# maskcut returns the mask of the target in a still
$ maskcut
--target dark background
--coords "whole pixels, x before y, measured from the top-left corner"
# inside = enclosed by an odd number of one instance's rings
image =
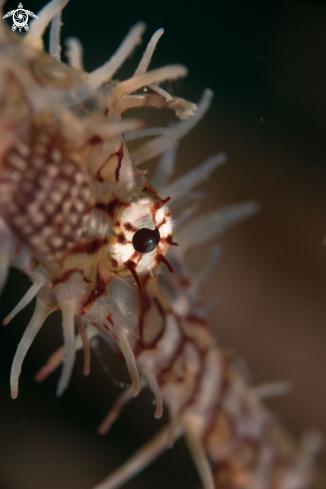
[[[326,406],[326,249],[321,245],[326,234],[325,95],[326,3],[321,1],[265,1],[221,0],[214,2],[150,1],[91,2],[72,0],[63,13],[63,38],[74,34],[84,43],[86,71],[91,71],[108,59],[137,20],[144,20],[148,25],[143,44],[117,74],[120,79],[131,76],[150,37],[157,28],[164,27],[165,34],[159,43],[151,68],[181,62],[189,68],[189,76],[184,80],[163,85],[175,94],[197,102],[206,86],[215,91],[213,105],[205,118],[181,144],[177,172],[181,174],[198,164],[211,154],[224,149],[229,155],[229,162],[202,187],[208,192],[199,212],[226,204],[251,199],[261,201],[262,213],[227,233],[222,239],[225,250],[222,263],[203,293],[204,302],[221,293],[224,302],[210,319],[220,345],[232,347],[246,360],[253,382],[287,380],[293,383],[293,391],[287,396],[269,403],[281,421],[297,436],[306,429],[314,427],[326,434],[325,410]],[[86,380],[82,374],[82,358],[79,354],[70,387],[61,400],[55,397],[58,372],[41,385],[33,383],[33,375],[62,341],[59,314],[49,320],[39,334],[24,363],[18,400],[11,401],[9,391],[10,367],[16,348],[33,309],[33,304],[0,331],[0,489],[89,489],[120,464],[168,420],[166,415],[162,421],[154,421],[151,395],[145,392],[128,406],[108,436],[99,438],[95,429],[120,391],[103,370],[97,357],[93,354],[91,375]],[[129,488],[195,488],[199,480],[181,440],[141,475],[124,487]],[[14,270],[2,298],[3,317],[12,309],[30,284]],[[103,345],[100,350],[115,379],[128,381],[125,370]],[[138,115],[159,123],[168,116],[144,111]],[[43,2],[28,0],[24,7],[37,13]],[[191,266],[196,267],[206,250],[191,255]],[[4,12],[17,8],[17,1],[6,2]]]

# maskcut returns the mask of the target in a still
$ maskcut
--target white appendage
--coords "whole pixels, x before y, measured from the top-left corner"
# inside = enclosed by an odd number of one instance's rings
[[[51,21],[50,29],[49,50],[49,54],[53,57],[59,62],[61,61],[61,46],[60,42],[61,22],[61,10],[60,10]]]
[[[54,309],[53,305],[49,306],[37,299],[35,309],[32,317],[28,326],[27,327],[19,344],[13,361],[11,372],[11,378],[10,382],[11,386],[11,396],[14,400],[18,395],[18,383],[23,361],[31,345],[37,334],[41,328],[45,320],[48,316]]]
[[[32,22],[29,31],[26,35],[23,42],[36,49],[42,50],[44,46],[43,41],[43,35],[47,27],[50,22],[56,15],[59,12],[65,7],[69,0],[51,0],[37,15],[38,19]]]

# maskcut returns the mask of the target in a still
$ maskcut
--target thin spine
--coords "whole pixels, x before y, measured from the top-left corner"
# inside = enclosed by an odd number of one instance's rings
[[[290,382],[286,381],[278,381],[280,382],[266,383],[262,384],[252,388],[252,390],[257,397],[261,400],[284,395],[288,394],[291,390],[292,386]]]
[[[24,42],[32,47],[36,49],[43,50],[43,35],[47,27],[50,22],[56,15],[59,12],[65,7],[69,0],[52,0],[37,14],[38,20],[32,22],[29,31],[24,38]]]
[[[177,143],[166,150],[162,155],[160,159],[154,176],[151,183],[156,190],[159,191],[167,185],[169,180],[172,175],[174,171],[175,164],[178,147],[178,143]]]
[[[175,205],[195,187],[208,178],[210,174],[214,171],[221,165],[225,163],[227,158],[225,153],[220,153],[210,157],[200,165],[198,166],[170,184],[162,188],[160,192],[162,196],[171,196],[171,202]]]
[[[119,347],[125,359],[127,366],[133,385],[133,397],[136,397],[139,393],[141,388],[141,384],[134,354],[131,347],[127,336],[127,332],[122,329],[119,333]]]
[[[75,321],[74,321],[76,310],[76,302],[72,300],[63,301],[60,305],[62,313],[62,324],[65,347],[66,354],[65,358],[65,362],[63,366],[57,389],[56,393],[57,397],[61,396],[68,386],[74,364],[75,360],[76,351],[75,346]]]
[[[0,295],[7,280],[10,266],[10,258],[8,254],[4,251],[0,251]]]
[[[60,346],[48,359],[46,363],[42,366],[34,376],[34,380],[37,382],[42,382],[54,371],[60,366],[63,361],[65,357],[66,350],[65,349],[65,345]],[[98,330],[89,324],[86,329],[88,338],[88,342],[89,341],[98,334]],[[78,334],[75,339],[75,346],[76,352],[83,348],[83,343],[80,334]]]
[[[260,208],[259,203],[250,201],[240,204],[226,206],[220,209],[203,215],[177,229],[176,239],[180,246],[180,251],[185,252],[191,249],[207,243],[215,238],[231,226],[236,224],[257,213]]]
[[[157,85],[155,84],[150,84],[149,87],[150,88],[157,93],[166,99],[166,101],[172,101],[173,99],[173,97],[166,91]]]
[[[196,467],[200,477],[204,489],[215,489],[215,486],[213,474],[205,449],[195,434],[194,434],[190,429],[186,431],[186,441],[194,463]]]
[[[49,52],[51,56],[59,62],[61,62],[61,50],[60,35],[62,23],[61,22],[61,16],[62,14],[61,9],[54,17],[51,22],[50,28],[49,47]]]
[[[206,89],[198,105],[197,110],[193,116],[175,125],[171,130],[169,134],[161,136],[145,144],[130,154],[134,163],[137,166],[149,160],[162,153],[172,146],[180,139],[188,133],[201,119],[204,116],[210,105],[213,93],[210,89]]]
[[[5,325],[9,324],[10,321],[22,310],[28,305],[37,294],[43,285],[44,285],[45,281],[40,278],[38,278],[35,282],[29,289],[26,293],[10,313],[4,318],[3,323]]]
[[[142,74],[146,73],[152,57],[157,44],[160,38],[164,33],[164,29],[160,28],[153,35],[149,43],[148,44],[144,54],[133,76],[134,77],[136,77]]]
[[[73,68],[79,70],[84,70],[83,63],[83,48],[82,44],[78,38],[74,37],[69,37],[65,40],[65,44],[66,48],[65,54],[68,60],[69,65]]]
[[[151,60],[155,49],[159,40],[164,33],[164,29],[161,28],[156,31],[148,44],[145,52],[135,72],[133,78],[140,75],[146,73]],[[162,96],[168,101],[172,100],[172,96],[167,92],[157,85],[153,83],[148,85],[151,89],[157,93]]]
[[[216,268],[220,261],[222,254],[222,247],[219,245],[213,245],[210,251],[207,259],[197,272],[194,273],[193,280],[194,284],[198,290],[204,287],[214,272]]]
[[[81,316],[80,315],[76,315],[75,322],[80,335],[80,337],[82,341],[84,353],[84,365],[83,372],[85,376],[88,376],[90,372],[90,364],[91,358],[89,340],[87,333],[86,328]]]
[[[145,86],[149,85],[153,83],[159,83],[168,80],[175,80],[184,77],[189,73],[186,67],[182,65],[167,65],[167,66],[154,70],[148,72],[139,76],[128,79],[124,81],[119,84],[119,91],[122,96],[136,91]]]
[[[125,463],[120,466],[116,471],[111,474],[101,483],[92,489],[116,489],[128,481],[140,472],[161,454],[165,451],[170,429],[169,425],[155,435],[150,441],[143,446]],[[183,434],[183,430],[180,426],[176,428],[175,437],[177,439]]]
[[[90,74],[89,78],[89,82],[92,86],[95,89],[101,85],[102,83],[110,81],[115,73],[118,69],[129,56],[133,51],[137,45],[141,43],[141,38],[146,26],[143,22],[139,22],[132,28],[114,55],[110,58],[108,62],[104,63],[101,67],[95,70]]]
[[[133,385],[124,390],[116,400],[107,415],[103,420],[98,428],[98,432],[101,436],[107,434],[113,424],[119,416],[123,407],[132,399]]]
[[[18,383],[23,361],[34,339],[44,323],[49,314],[54,311],[54,307],[47,306],[37,299],[35,309],[32,317],[27,327],[19,344],[12,364],[10,384],[11,386],[11,396],[14,400],[18,395]]]
[[[126,133],[125,140],[127,142],[133,140],[142,138],[147,137],[161,135],[166,133],[166,134],[170,133],[168,128],[160,127],[154,127],[152,128],[146,128],[139,131],[134,131],[127,134]]]
[[[156,406],[154,417],[157,419],[161,418],[163,414],[163,399],[162,395],[161,390],[157,381],[156,377],[152,371],[148,368],[144,366],[142,366],[141,371],[154,395],[155,396]]]

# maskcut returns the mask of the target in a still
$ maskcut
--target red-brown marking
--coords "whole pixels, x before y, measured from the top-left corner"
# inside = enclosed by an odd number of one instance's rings
[[[103,140],[100,136],[96,135],[92,136],[87,142],[87,144],[93,145],[98,144],[103,142]]]
[[[178,243],[174,242],[171,234],[169,234],[166,238],[166,242],[170,245],[176,246],[180,245]]]
[[[155,210],[158,210],[162,208],[163,206],[164,205],[171,200],[171,197],[167,197],[166,199],[159,200],[154,202],[153,206]]]
[[[117,155],[118,157],[118,163],[117,167],[115,171],[115,178],[117,182],[119,181],[121,165],[124,154],[123,149],[123,143],[121,143],[121,146],[119,150],[111,156]]]
[[[22,247],[22,245],[20,245],[16,248],[15,252],[15,256],[18,256],[20,254]]]
[[[106,318],[108,320],[112,327],[114,327],[114,323],[111,312]]]
[[[101,175],[101,173],[104,167],[110,160],[112,158],[115,156],[119,157],[118,158],[118,164],[115,170],[115,179],[117,183],[119,181],[121,165],[124,154],[123,147],[123,142],[122,142],[120,147],[117,151],[113,153],[105,160],[96,173],[95,178],[98,181],[102,182],[104,181]]]
[[[96,239],[90,242],[86,243],[79,244],[72,248],[71,253],[83,253],[92,254],[98,251],[100,248],[108,243],[108,239],[106,237],[101,239]]]
[[[207,324],[206,320],[197,316],[198,315],[193,314],[189,314],[186,318],[187,321],[197,323],[201,325],[202,325],[206,326]]]
[[[134,227],[131,223],[128,223],[124,224],[124,227],[126,230],[136,232],[138,229]]]
[[[164,263],[167,267],[170,273],[172,273],[174,272],[173,268],[166,258],[161,254],[158,254],[156,257],[156,261],[159,263]]]
[[[109,113],[109,109],[110,108],[106,107],[103,113],[104,116],[107,116]]]
[[[31,269],[33,271],[37,268],[38,264],[38,262],[34,257],[33,261],[34,259],[34,264]]]
[[[111,258],[111,265],[115,268],[119,267],[118,266],[118,261],[113,258]]]
[[[83,275],[84,275],[83,270],[75,268],[75,269],[68,270],[68,271],[63,274],[60,278],[54,280],[53,283],[53,288],[59,284],[62,283],[64,283],[69,280],[72,274],[78,272],[79,272]]]
[[[124,234],[122,233],[120,233],[117,237],[119,243],[124,244],[128,243],[127,242],[127,240]]]
[[[140,293],[143,293],[143,287],[139,277],[135,269],[136,269],[137,264],[130,260],[126,261],[128,262],[125,262],[126,267],[129,269],[133,276],[139,288]]]
[[[187,277],[182,277],[179,281],[179,285],[184,288],[188,288],[191,287],[191,280]]]
[[[167,221],[166,217],[165,216],[162,220],[157,226],[158,229],[164,225]]]
[[[116,221],[115,225],[116,227],[120,227],[121,224],[120,221]]]
[[[120,208],[123,205],[129,205],[127,204],[123,204],[119,198],[114,199],[114,200],[107,204],[103,203],[98,203],[96,204],[96,208],[101,210],[105,212],[111,218],[113,218],[115,214]]]
[[[109,281],[107,282],[104,281],[99,272],[97,269],[97,273],[96,284],[92,290],[90,292],[84,304],[82,305],[88,310],[90,310],[93,305],[101,296],[109,294],[108,293],[107,288]]]
[[[205,432],[202,439],[205,446],[207,444],[209,436],[214,430],[219,414],[222,410],[223,402],[230,386],[230,379],[228,373],[230,367],[231,359],[231,355],[226,355],[223,360],[223,363],[221,369],[221,375],[222,381],[219,394],[216,401],[215,405],[207,417],[207,422]]]

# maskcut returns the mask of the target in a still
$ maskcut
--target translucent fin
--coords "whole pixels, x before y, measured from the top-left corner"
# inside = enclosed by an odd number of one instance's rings
[[[59,12],[65,7],[69,0],[53,0],[46,5],[45,5],[37,15],[38,19],[32,22],[29,31],[24,38],[24,42],[36,49],[43,50],[43,41],[42,37],[47,27],[50,22],[56,15]]]
[[[129,386],[131,387],[126,388],[117,399],[113,405],[109,412],[102,422],[98,428],[98,433],[101,435],[105,435],[110,429],[112,425],[116,420],[119,416],[123,408],[130,400],[132,398],[133,386]]]
[[[204,162],[175,181],[161,189],[160,194],[163,196],[170,196],[172,202],[174,206],[178,204],[192,189],[203,181],[207,179],[212,172],[221,165],[226,162],[226,153],[220,153],[210,157]]]
[[[182,197],[176,201],[173,201],[176,203],[171,203],[169,206],[170,209],[174,208],[174,207],[182,205],[190,201],[197,201],[205,199],[206,195],[206,193],[201,191],[194,191],[187,194],[186,194]]]
[[[66,48],[65,54],[68,60],[69,65],[73,68],[76,69],[80,70],[84,70],[83,63],[83,48],[81,43],[80,40],[74,37],[68,37],[65,41]]]
[[[139,22],[132,28],[114,55],[107,62],[97,69],[93,71],[90,75],[89,79],[89,83],[95,88],[99,87],[102,83],[110,81],[115,73],[133,51],[141,42],[141,37],[146,27],[143,22]]]
[[[147,46],[146,50],[133,76],[135,77],[140,75],[146,73],[152,57],[158,41],[163,34],[164,33],[164,29],[160,28],[162,29],[159,29],[155,32]]]
[[[140,472],[161,454],[166,449],[170,426],[167,426],[157,434],[147,443],[141,448],[126,462],[119,467],[116,471],[111,474],[101,483],[92,489],[116,489],[120,487]],[[177,439],[183,434],[183,428],[178,427],[175,434]]]
[[[193,248],[207,243],[221,234],[228,228],[257,213],[260,208],[259,203],[250,201],[241,204],[225,206],[224,208],[203,215],[178,229],[175,238],[183,252],[187,251]]]
[[[10,266],[10,260],[9,255],[5,252],[4,251],[0,251],[0,295],[7,280]]]
[[[125,139],[127,142],[133,140],[151,136],[161,135],[169,132],[169,128],[159,127],[154,127],[150,128],[146,128],[139,131],[129,132],[131,133],[126,134]]]
[[[199,208],[199,204],[198,201],[185,209],[180,213],[178,217],[174,222],[174,230],[175,230],[181,226],[190,219],[196,213]]]
[[[36,302],[36,306],[32,317],[28,325],[18,346],[13,362],[11,372],[11,396],[14,400],[18,395],[18,383],[23,361],[33,341],[43,324],[45,320],[50,313],[54,311],[54,307],[45,306],[42,302],[37,299]]]
[[[265,399],[273,397],[281,396],[287,394],[291,391],[292,386],[290,382],[284,381],[279,381],[281,382],[265,383],[257,386],[252,388],[252,389],[259,399]]]
[[[35,382],[42,382],[54,371],[60,366],[63,361],[65,357],[65,346],[63,345],[58,349],[50,356],[45,365],[40,368],[34,377]],[[88,340],[89,341],[98,334],[98,329],[90,325],[88,325],[86,329]],[[80,335],[77,335],[75,339],[75,346],[76,352],[83,348],[83,343]]]
[[[81,317],[82,316],[77,315],[75,319],[76,325],[83,345],[84,355],[84,367],[83,372],[85,376],[88,376],[90,372],[90,362],[91,358],[89,340],[85,326],[85,325]]]
[[[193,281],[198,290],[205,286],[208,281],[214,272],[217,266],[220,261],[222,254],[222,247],[219,245],[213,245],[211,249],[207,259],[200,269],[193,275]]]
[[[199,308],[198,309],[198,315],[203,318],[207,318],[216,308],[220,306],[223,301],[223,299],[219,296],[218,296],[205,305]]]
[[[60,397],[66,389],[68,385],[71,375],[75,360],[75,356],[76,352],[75,347],[75,321],[76,305],[75,301],[69,300],[65,301],[60,301],[59,305],[62,312],[62,323],[64,340],[66,356],[65,354],[65,362],[63,366],[56,393],[57,396]]]
[[[197,111],[195,112],[193,116],[177,124],[171,129],[169,134],[156,138],[133,151],[131,154],[132,159],[135,165],[139,165],[166,151],[170,147],[174,146],[175,142],[187,134],[200,120],[204,115],[208,109],[213,95],[213,93],[210,89],[206,89],[198,105]]]
[[[142,366],[141,371],[141,372],[144,376],[147,382],[155,397],[156,404],[156,408],[155,413],[154,415],[156,419],[160,419],[162,417],[163,411],[163,400],[161,391],[156,378],[154,374],[149,368],[143,367]]]
[[[50,28],[49,49],[49,54],[59,62],[61,61],[61,45],[60,40],[61,24],[62,26],[61,19],[61,11],[59,11],[54,17],[51,22]]]
[[[43,281],[40,277],[29,289],[23,297],[11,312],[11,313],[7,315],[3,322],[4,325],[7,325],[12,319],[14,317],[31,302],[32,299],[36,296],[40,289],[44,284],[44,279]]]
[[[151,181],[151,184],[155,190],[159,191],[166,186],[173,173],[175,165],[176,158],[178,147],[178,142],[175,145],[167,149],[162,155],[158,164],[155,175]]]
[[[126,95],[130,93],[134,92],[145,86],[153,84],[162,82],[168,80],[173,80],[181,78],[186,76],[188,72],[187,68],[181,65],[170,65],[154,70],[153,70],[143,74],[136,77],[133,77],[120,83],[119,85],[119,89],[122,95]]]
[[[134,354],[128,340],[127,333],[123,330],[119,332],[119,346],[121,351],[124,356],[127,366],[133,385],[133,397],[136,397],[139,393],[141,388],[141,384]]]
[[[194,463],[196,467],[202,483],[204,489],[215,489],[215,486],[213,474],[208,457],[202,444],[200,440],[190,431],[186,431],[186,438],[188,447],[192,457]]]

